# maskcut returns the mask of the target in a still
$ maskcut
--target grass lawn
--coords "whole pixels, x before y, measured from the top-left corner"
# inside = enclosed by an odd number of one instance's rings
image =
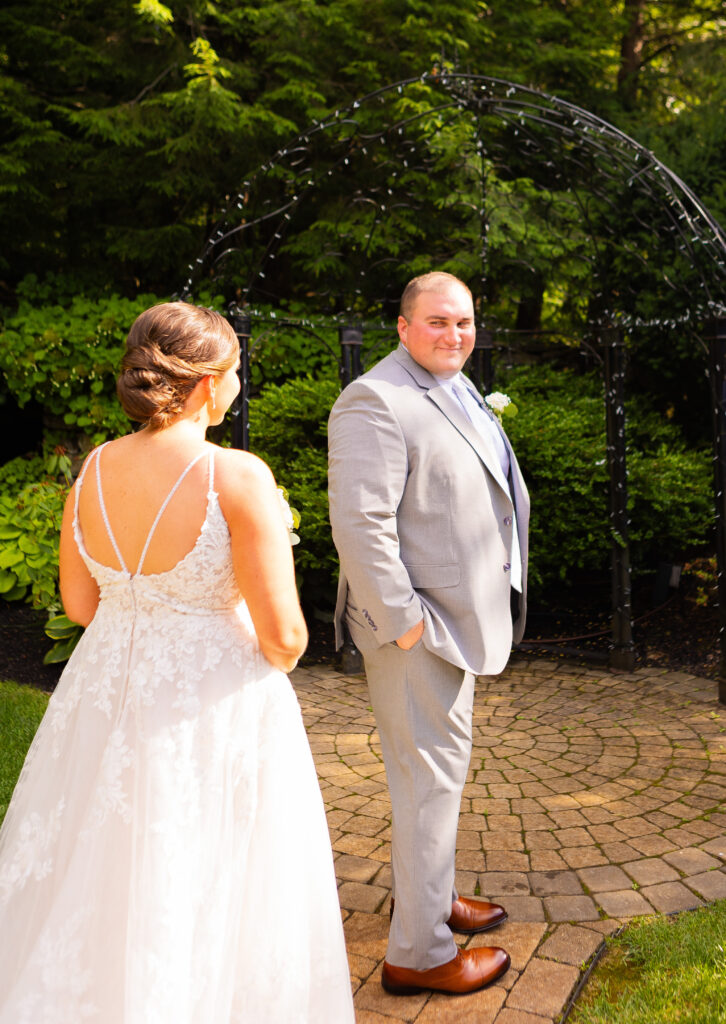
[[[0,681],[0,823],[4,818],[11,795],[28,749],[47,706],[49,697],[47,693],[11,682]]]
[[[568,1018],[568,1024],[726,1024],[726,899],[706,908],[672,917],[660,917],[636,922],[610,943],[610,947],[596,968]]]

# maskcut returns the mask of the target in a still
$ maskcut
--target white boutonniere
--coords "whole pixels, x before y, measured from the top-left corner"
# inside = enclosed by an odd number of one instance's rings
[[[497,417],[500,423],[502,423],[503,417],[516,415],[517,411],[517,407],[507,395],[501,392],[493,392],[485,396],[484,400],[487,406]]]
[[[294,531],[298,528],[301,520],[300,512],[289,505],[289,496],[287,490],[283,487],[278,485],[277,489],[285,523],[289,533],[291,545],[296,545],[301,540]]]

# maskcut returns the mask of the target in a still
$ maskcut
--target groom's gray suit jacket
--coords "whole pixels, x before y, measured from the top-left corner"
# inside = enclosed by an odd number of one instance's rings
[[[448,662],[476,674],[496,674],[505,667],[513,642],[522,638],[526,608],[526,577],[529,498],[516,458],[502,431],[512,467],[506,480],[492,445],[479,434],[456,399],[401,346],[344,390],[334,406],[329,423],[329,494],[333,537],[340,556],[341,572],[336,611],[336,634],[339,647],[346,613],[356,619],[356,643],[372,649],[395,640],[424,617],[424,647]],[[517,527],[523,567],[523,585],[512,629],[510,572],[513,520]]]

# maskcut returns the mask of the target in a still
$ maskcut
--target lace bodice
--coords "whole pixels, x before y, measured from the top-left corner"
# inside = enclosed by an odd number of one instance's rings
[[[110,527],[103,499],[100,470],[100,456],[103,445],[89,457],[77,485],[73,526],[75,539],[84,562],[100,587],[102,601],[115,600],[135,606],[136,613],[151,612],[160,604],[170,610],[198,615],[206,609],[211,613],[237,608],[242,601],[233,573],[229,530],[214,489],[214,455],[209,453],[209,483],[205,518],[194,546],[173,568],[159,573],[143,574],[143,564],[151,539],[163,517],[163,513],[185,476],[204,455],[200,455],[191,461],[179,478],[162,505],[147,538],[137,571],[129,573]],[[116,569],[96,561],[86,550],[78,515],[78,505],[84,475],[93,460],[95,466],[100,506],[107,530],[122,569]]]
[[[167,572],[143,574],[143,563],[151,539],[179,485],[202,454],[190,462],[163,503],[150,530],[136,572],[129,573],[110,526],[103,498],[100,464],[102,446],[90,455],[77,484],[73,529],[81,556],[100,588],[100,604],[78,648],[87,647],[95,664],[94,689],[96,705],[110,716],[115,715],[155,703],[160,688],[168,687],[177,694],[173,705],[183,716],[196,714],[201,704],[204,673],[228,656],[243,677],[256,674],[267,661],[261,653],[251,618],[235,582],[229,530],[214,489],[214,456],[209,454],[209,482],[205,518],[193,548]],[[94,462],[99,502],[108,534],[122,569],[117,569],[94,560],[85,547],[77,509],[84,474]],[[76,685],[70,687],[69,700],[57,703],[56,714],[62,717],[71,710],[85,682],[79,677]],[[118,694],[119,678],[125,678],[123,695]]]

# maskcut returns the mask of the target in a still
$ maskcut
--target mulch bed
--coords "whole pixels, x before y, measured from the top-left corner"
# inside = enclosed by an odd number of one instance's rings
[[[0,679],[31,685],[48,692],[52,691],[64,665],[45,666],[42,658],[53,644],[44,633],[44,627],[47,617],[46,613],[38,613],[28,606],[19,602],[8,603],[0,600]]]
[[[634,585],[633,604],[635,624],[636,667],[652,666],[684,671],[707,678],[717,678],[720,655],[718,639],[719,617],[713,593],[705,605],[702,590],[695,578],[684,576],[680,587],[658,608],[652,609],[652,581],[645,579]],[[525,650],[551,657],[581,658],[602,665],[607,664],[609,641],[609,583],[605,577],[600,580],[591,580],[559,595],[548,595],[548,607],[544,608],[535,601],[530,608]],[[33,611],[27,604],[0,602],[0,679],[9,679],[52,692],[63,665],[43,666],[43,658],[51,643],[44,633],[45,614]],[[310,616],[310,644],[301,664],[336,661],[332,625]]]

